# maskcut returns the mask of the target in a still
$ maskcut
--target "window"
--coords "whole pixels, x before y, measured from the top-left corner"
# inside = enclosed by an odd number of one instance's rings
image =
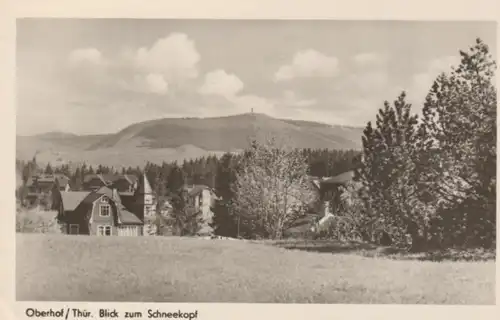
[[[100,236],[111,236],[111,226],[107,225],[99,225],[97,231],[97,235]]]
[[[71,235],[75,235],[79,234],[79,225],[77,224],[70,224],[69,227],[69,234]]]
[[[118,228],[118,235],[121,236],[137,236],[139,235],[138,228],[139,227],[133,226],[123,226]]]
[[[109,204],[104,204],[106,205],[100,205],[100,216],[106,217],[110,216],[110,211],[111,209]]]

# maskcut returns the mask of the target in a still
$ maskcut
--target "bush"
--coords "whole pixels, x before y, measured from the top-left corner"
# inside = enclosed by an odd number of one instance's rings
[[[38,208],[30,209],[18,208],[16,215],[16,232],[25,233],[41,233],[62,234],[62,226],[58,223],[57,218],[57,211],[43,211]]]
[[[355,182],[351,182],[339,188],[340,195],[339,199],[340,203],[333,204],[332,211],[334,216],[329,223],[328,229],[320,237],[344,241],[353,241],[376,242],[383,231],[380,220],[372,217],[366,209],[365,204],[359,193],[361,186]]]

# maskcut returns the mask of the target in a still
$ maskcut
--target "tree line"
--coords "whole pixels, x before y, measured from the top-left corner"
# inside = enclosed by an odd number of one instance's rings
[[[496,112],[497,104],[494,77],[496,65],[485,43],[479,39],[468,51],[460,51],[461,63],[447,73],[443,73],[436,78],[422,106],[422,119],[414,114],[404,92],[392,103],[386,102],[378,112],[375,123],[368,122],[364,131],[362,160],[357,172],[356,180],[360,185],[356,198],[364,223],[360,231],[366,231],[367,225],[377,223],[390,234],[396,244],[410,246],[416,251],[447,247],[494,247],[496,236]]]
[[[81,190],[85,175],[93,174],[130,174],[138,176],[145,173],[153,189],[155,189],[157,184],[163,184],[167,190],[176,191],[180,185],[195,185],[199,184],[208,186],[212,188],[216,188],[217,175],[220,165],[225,164],[224,157],[230,157],[236,161],[241,158],[241,155],[229,153],[220,158],[214,155],[187,160],[180,162],[175,161],[158,164],[149,162],[143,167],[131,167],[118,169],[102,165],[94,166],[86,164],[72,168],[67,164],[54,166],[49,163],[43,166],[38,164],[35,156],[31,161],[16,160],[16,168],[22,179],[22,183],[26,183],[30,177],[36,174],[63,174],[69,178],[72,191]],[[307,149],[299,150],[304,157],[308,167],[308,174],[319,177],[336,175],[352,169],[355,161],[362,154],[356,150]]]
[[[49,165],[39,166],[35,158],[27,162],[16,160],[16,167],[21,176],[23,181],[16,193],[20,199],[26,190],[25,185],[29,177],[35,174],[54,174],[58,173],[66,175],[70,179],[71,190],[76,191],[81,190],[85,176],[91,174],[132,174],[138,176],[145,173],[156,196],[165,198],[172,204],[173,210],[168,217],[157,216],[147,223],[154,224],[159,235],[167,225],[172,229],[174,234],[183,235],[193,235],[201,228],[202,221],[190,205],[183,187],[187,185],[205,185],[213,189],[215,193],[219,198],[211,209],[214,215],[211,227],[217,235],[234,237],[238,236],[249,238],[272,236],[269,232],[275,226],[268,223],[257,228],[256,220],[248,218],[248,213],[241,219],[242,206],[236,206],[236,196],[246,194],[252,186],[262,190],[259,186],[264,180],[259,181],[255,184],[240,183],[240,193],[235,192],[235,184],[238,171],[242,169],[245,162],[248,168],[257,165],[248,162],[251,151],[240,153],[226,153],[222,157],[210,156],[176,162],[165,162],[158,164],[148,162],[143,168],[137,167],[118,170],[114,168],[100,165],[95,167],[85,164],[71,169],[69,165],[53,166]],[[359,160],[360,152],[355,150],[307,149],[294,150],[293,154],[300,158],[299,165],[304,176],[313,176],[320,177],[336,175],[353,169]],[[273,238],[284,229],[292,220],[289,216],[273,234]],[[260,208],[264,210],[269,201],[263,203],[259,206],[260,199],[255,199],[253,209]],[[294,168],[282,167],[282,173],[292,173]],[[272,162],[261,163],[261,166],[274,167]],[[276,182],[280,180],[276,172],[272,172]],[[253,145],[255,151],[258,145],[255,141]],[[155,211],[160,212],[161,208],[157,207]],[[281,210],[282,214],[288,212]],[[260,148],[261,151],[268,150]],[[279,186],[275,183],[273,187]],[[270,188],[268,192],[274,191]],[[283,191],[279,189],[277,193]]]

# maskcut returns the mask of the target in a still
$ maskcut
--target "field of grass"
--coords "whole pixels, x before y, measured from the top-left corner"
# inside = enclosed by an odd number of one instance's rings
[[[495,304],[495,262],[448,262],[402,261],[359,256],[343,252],[331,253],[309,252],[241,241],[195,239],[191,238],[107,237],[18,234],[16,240],[17,253],[16,280],[17,300],[179,302],[335,303],[420,304]]]

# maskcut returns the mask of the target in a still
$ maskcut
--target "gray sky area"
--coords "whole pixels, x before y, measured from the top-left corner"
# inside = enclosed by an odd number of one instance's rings
[[[22,19],[17,21],[17,134],[27,135],[50,131],[63,131],[82,134],[115,132],[135,122],[164,117],[205,117],[236,114],[254,110],[274,117],[309,120],[333,124],[362,125],[373,118],[384,100],[393,100],[404,88],[417,113],[434,77],[459,62],[459,50],[465,50],[474,43],[476,37],[482,38],[496,55],[495,24],[484,22],[427,22],[325,21],[191,20],[89,19]]]

